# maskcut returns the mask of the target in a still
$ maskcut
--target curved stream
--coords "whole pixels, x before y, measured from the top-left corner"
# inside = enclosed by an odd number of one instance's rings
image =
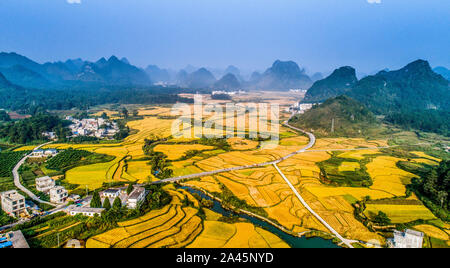
[[[255,225],[268,231],[276,235],[285,242],[292,248],[340,248],[338,245],[334,244],[331,240],[327,240],[319,237],[305,238],[307,237],[297,237],[284,232],[272,225],[264,221],[246,214],[238,214],[232,211],[224,209],[221,204],[217,201],[206,195],[201,191],[185,186],[180,187],[192,193],[196,193],[200,195],[203,199],[209,200],[214,202],[213,207],[209,208],[215,212],[227,217],[234,216],[238,216],[245,219],[249,221]]]

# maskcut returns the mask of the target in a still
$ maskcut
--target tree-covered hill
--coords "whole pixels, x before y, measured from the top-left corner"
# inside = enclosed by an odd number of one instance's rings
[[[337,97],[343,94],[352,88],[357,82],[356,72],[354,68],[347,66],[340,68],[336,70],[329,76],[324,79],[315,82],[311,88],[307,92],[302,102],[307,103],[319,103],[324,101],[329,98]]]
[[[311,130],[316,134],[320,136],[345,136],[347,137],[362,136],[368,135],[373,129],[378,127],[377,121],[373,113],[367,109],[364,105],[346,96],[340,96],[335,98],[329,99],[319,105],[315,105],[311,110],[307,111],[303,114],[297,115],[291,119],[290,124],[306,130]]]
[[[371,110],[376,113],[385,114],[398,111],[427,110],[431,109],[436,110],[446,111],[450,110],[450,91],[449,82],[440,75],[433,72],[428,62],[423,60],[419,60],[409,64],[400,70],[387,72],[382,71],[375,75],[364,78],[357,83],[350,91],[345,94],[363,103]]]
[[[449,121],[450,103],[450,87],[449,82],[440,75],[434,72],[427,61],[419,60],[409,64],[400,70],[394,71],[382,71],[375,75],[366,77],[362,79],[349,91],[345,94],[364,104],[374,113],[386,116],[386,120],[404,127],[417,129],[425,131],[435,132],[446,135],[450,133]]]

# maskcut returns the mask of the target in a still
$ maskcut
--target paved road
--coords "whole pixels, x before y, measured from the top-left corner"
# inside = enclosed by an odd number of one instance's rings
[[[30,153],[20,160],[17,164],[13,169],[12,174],[13,172],[14,182],[15,186],[28,195],[30,198],[39,203],[48,204],[48,205],[57,206],[57,204],[55,204],[41,200],[35,194],[30,191],[20,183],[20,177],[18,171],[21,166],[25,163],[26,159],[30,157],[31,153]],[[52,142],[47,142],[49,143],[42,144],[36,147],[34,150],[36,150],[46,145],[51,143]]]

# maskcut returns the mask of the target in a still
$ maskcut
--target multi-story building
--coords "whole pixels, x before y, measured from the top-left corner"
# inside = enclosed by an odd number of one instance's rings
[[[138,208],[140,204],[144,201],[146,195],[146,191],[145,188],[141,187],[134,187],[134,189],[130,194],[128,197],[127,203],[127,207],[131,209],[134,209]]]
[[[55,181],[48,176],[44,176],[46,177],[42,177],[38,178],[35,180],[36,184],[36,189],[41,192],[48,193],[51,189],[55,187]]]
[[[26,209],[25,200],[24,196],[20,195],[16,190],[10,190],[12,191],[7,191],[0,194],[1,196],[1,200],[2,210],[8,214],[15,217],[19,217],[21,213],[26,213]]]
[[[60,186],[57,186],[49,190],[50,196],[50,201],[53,203],[59,204],[64,203],[68,196],[68,192],[64,187]]]

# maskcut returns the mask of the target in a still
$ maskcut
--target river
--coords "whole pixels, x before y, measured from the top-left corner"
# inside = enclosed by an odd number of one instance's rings
[[[334,244],[331,240],[327,240],[319,237],[305,238],[307,237],[299,237],[291,235],[264,221],[246,214],[237,214],[232,211],[224,209],[221,204],[217,201],[206,195],[202,192],[198,190],[188,187],[184,186],[180,187],[192,193],[197,193],[204,199],[213,201],[214,205],[210,209],[217,213],[227,217],[232,216],[238,216],[247,220],[255,225],[264,229],[276,235],[285,242],[292,248],[340,248],[338,245]]]

